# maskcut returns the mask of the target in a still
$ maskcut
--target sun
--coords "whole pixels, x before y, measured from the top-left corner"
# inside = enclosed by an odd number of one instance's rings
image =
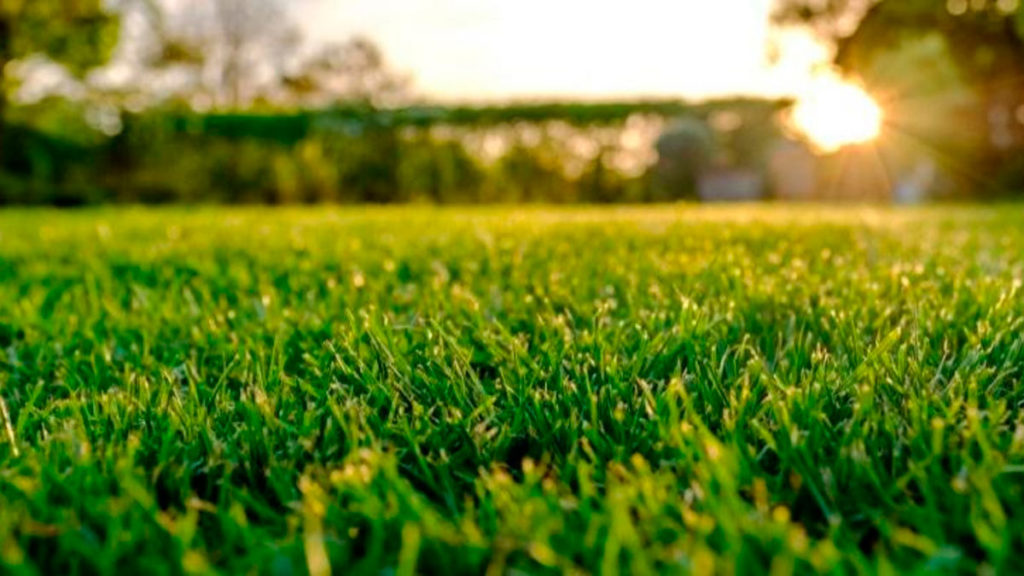
[[[877,139],[882,129],[883,111],[876,101],[860,86],[833,76],[818,78],[807,91],[798,98],[792,113],[792,120],[796,128],[808,137],[822,152],[832,152],[848,145],[865,143]]]

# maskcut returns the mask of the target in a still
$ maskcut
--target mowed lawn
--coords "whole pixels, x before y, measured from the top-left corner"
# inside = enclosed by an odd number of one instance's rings
[[[0,566],[2,574],[463,574],[792,572],[903,573],[918,570],[1003,573],[1024,571],[1024,239],[1024,206],[899,209],[781,207],[266,209],[113,209],[67,212],[23,210],[0,212]]]

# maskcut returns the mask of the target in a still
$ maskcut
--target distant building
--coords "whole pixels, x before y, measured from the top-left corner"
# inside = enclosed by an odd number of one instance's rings
[[[705,171],[698,179],[698,197],[705,202],[731,202],[754,201],[764,199],[764,179],[763,175],[753,170],[741,168],[719,168]]]
[[[771,196],[779,200],[792,201],[810,201],[815,199],[819,188],[819,171],[818,166],[820,159],[805,145],[794,140],[784,139],[774,144],[769,152],[767,170],[768,188]]]
[[[928,156],[920,159],[908,173],[901,175],[895,183],[893,194],[893,200],[900,204],[917,204],[934,195],[935,189],[939,174],[935,161]]]

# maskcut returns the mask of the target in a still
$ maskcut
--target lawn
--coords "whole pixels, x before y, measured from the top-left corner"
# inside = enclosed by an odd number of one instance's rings
[[[0,572],[7,574],[409,574],[874,572],[900,574],[918,570],[1010,573],[1024,569],[1024,444],[1024,206],[892,209],[750,206],[605,209],[124,209],[0,212]]]

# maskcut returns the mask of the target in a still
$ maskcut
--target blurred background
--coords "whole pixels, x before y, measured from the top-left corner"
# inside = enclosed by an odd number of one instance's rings
[[[737,201],[834,201],[915,203],[938,200],[1001,199],[1024,195],[1024,12],[1018,0],[639,0],[625,4],[602,0],[73,0],[0,0],[0,204],[84,205],[106,203],[441,203]]]

